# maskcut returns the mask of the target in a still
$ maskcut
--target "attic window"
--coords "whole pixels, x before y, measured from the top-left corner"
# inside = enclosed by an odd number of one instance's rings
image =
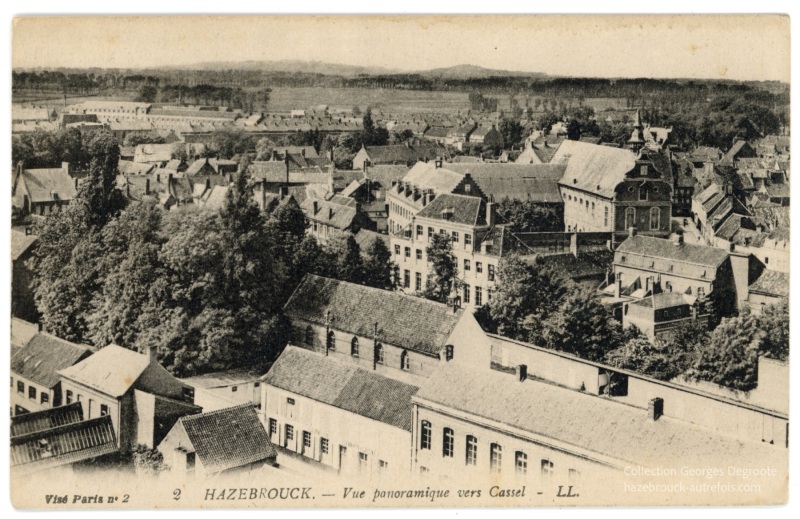
[[[469,184],[465,184],[464,188],[466,193],[470,193],[471,191],[471,185]]]

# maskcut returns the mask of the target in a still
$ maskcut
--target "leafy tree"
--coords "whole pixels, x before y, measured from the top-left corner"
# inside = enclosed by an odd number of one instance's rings
[[[361,255],[360,248],[351,232],[341,232],[334,235],[326,246],[329,257],[334,258],[334,277],[340,280],[357,283],[363,283],[363,261]]]
[[[139,90],[135,99],[136,102],[140,102],[151,103],[155,102],[158,94],[158,90],[156,87],[149,85],[143,85]]]
[[[240,155],[248,151],[252,150],[255,146],[253,139],[244,129],[238,128],[229,128],[231,129],[218,130],[211,135],[211,139],[210,148],[222,158],[229,159],[236,155]]]
[[[505,221],[511,224],[513,232],[556,232],[564,229],[563,208],[540,204],[531,200],[512,199],[505,197],[498,203],[498,215]]]
[[[764,332],[763,342],[760,349],[767,357],[783,361],[788,360],[789,354],[789,302],[786,300],[777,304],[766,306],[759,317],[759,326]]]
[[[148,132],[146,133],[136,132],[127,135],[124,140],[124,145],[132,147],[142,144],[165,144],[165,138],[155,132]]]
[[[569,122],[567,126],[567,139],[572,140],[580,140],[582,131],[581,123],[576,119],[572,118]]]
[[[508,146],[513,146],[522,140],[523,128],[518,119],[504,119],[500,122],[498,130],[502,135],[504,143]]]
[[[183,161],[188,161],[189,157],[187,152],[185,143],[177,142],[173,144],[171,152],[171,158]]]
[[[458,284],[458,269],[456,259],[452,250],[452,242],[448,234],[434,234],[430,243],[426,249],[427,258],[431,265],[426,283],[426,287],[423,294],[425,298],[442,303],[446,303],[454,284]]]
[[[169,471],[170,467],[164,463],[163,455],[156,449],[149,449],[147,446],[139,444],[131,453],[135,470],[137,477],[142,475],[150,477],[157,476],[162,472]]]
[[[549,111],[551,112],[546,112],[539,117],[536,122],[536,127],[544,132],[545,135],[549,134],[552,126],[560,121],[560,117],[555,112]]]
[[[364,284],[373,287],[390,290],[394,288],[396,278],[394,274],[396,266],[391,260],[391,252],[382,239],[376,237],[367,249],[363,267],[364,274],[363,279]]]
[[[272,153],[275,148],[275,145],[272,140],[266,137],[263,137],[257,141],[255,148],[256,148],[256,160],[262,161],[263,160],[270,160]]]

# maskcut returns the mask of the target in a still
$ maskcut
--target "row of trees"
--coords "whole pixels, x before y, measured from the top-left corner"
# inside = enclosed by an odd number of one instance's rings
[[[96,131],[82,132],[76,128],[69,128],[64,130],[49,131],[38,129],[32,132],[13,135],[11,152],[12,166],[22,161],[26,168],[45,168],[60,167],[62,162],[68,162],[77,170],[87,170],[96,152],[97,143],[113,137],[107,132],[100,132]]]

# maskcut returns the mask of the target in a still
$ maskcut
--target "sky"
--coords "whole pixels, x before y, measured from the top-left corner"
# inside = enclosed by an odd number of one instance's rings
[[[78,67],[137,68],[192,64],[207,61],[276,60],[299,60],[383,67],[410,71],[467,64],[496,69],[545,73],[553,75],[599,77],[667,77],[789,81],[789,17],[773,15],[566,16],[546,15],[475,15],[372,16],[338,15],[334,16],[188,16],[124,17],[120,16],[18,17],[13,21],[12,60],[13,67]]]

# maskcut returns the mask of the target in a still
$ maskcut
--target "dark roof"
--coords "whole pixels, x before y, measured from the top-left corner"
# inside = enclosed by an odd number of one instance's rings
[[[486,204],[480,197],[451,194],[442,194],[434,199],[418,213],[417,218],[426,218],[441,219],[453,222],[471,225],[486,225]]]
[[[213,474],[276,457],[276,451],[252,404],[246,404],[211,412],[181,417],[176,426],[182,426],[196,453],[207,473]]]
[[[332,201],[321,200],[313,198],[307,198],[299,205],[308,219],[328,225],[343,231],[349,229],[357,215],[356,207],[343,205]]]
[[[227,112],[212,110],[192,110],[161,108],[154,108],[149,111],[149,115],[154,116],[174,116],[190,118],[210,118],[228,120],[236,120],[241,114],[237,112]]]
[[[58,199],[63,201],[74,199],[77,194],[74,180],[70,176],[66,169],[58,168],[51,168],[47,169],[27,169],[22,172],[22,179],[32,202],[39,202],[54,201],[53,193],[58,193]]]
[[[443,149],[434,145],[420,144],[422,145],[399,145],[371,146],[365,147],[368,156],[371,163],[378,164],[388,164],[405,163],[428,159],[433,160],[444,153]]]
[[[656,421],[649,417],[646,410],[603,397],[560,387],[531,379],[521,382],[513,376],[491,370],[470,369],[447,363],[423,383],[413,401],[430,402],[472,415],[480,422],[500,423],[517,430],[525,431],[545,441],[556,440],[566,448],[608,456],[620,468],[637,462],[648,466],[655,460],[669,460],[673,463],[712,466],[716,463],[726,463],[734,451],[741,463],[762,463],[774,462],[786,456],[770,445],[743,441],[713,430],[696,426],[664,415]]]
[[[18,476],[94,458],[117,451],[116,439],[110,414],[85,421],[81,421],[55,427],[22,436],[17,436],[11,439],[11,466],[13,474]],[[51,410],[41,411],[48,414]],[[30,413],[36,416],[40,413]]]
[[[717,267],[728,258],[729,253],[719,248],[682,243],[678,246],[671,240],[637,235],[627,238],[617,249],[617,253],[625,253],[664,259],[713,267]]]
[[[555,269],[571,279],[578,281],[583,278],[601,276],[605,275],[613,265],[613,252],[609,250],[597,250],[599,251],[581,252],[576,256],[571,253],[538,256],[538,261]]]
[[[696,162],[713,162],[721,160],[724,154],[718,148],[705,146],[700,146],[693,151],[689,156],[689,160]]]
[[[755,292],[763,294],[773,295],[783,297],[788,297],[790,284],[789,273],[768,270],[764,270],[761,275],[749,288],[750,292]]]
[[[61,380],[58,371],[70,367],[91,354],[91,350],[86,346],[74,344],[41,331],[11,356],[11,372],[47,388],[52,388]]]
[[[343,363],[333,358],[292,346],[288,346],[262,380],[269,385],[366,417],[410,432],[412,428],[411,397],[418,392],[418,387],[385,377],[350,364]]]
[[[445,138],[449,132],[449,128],[439,127],[434,127],[425,132],[423,136],[430,138]]]
[[[463,313],[463,309],[454,310],[447,305],[416,297],[308,274],[295,291],[285,307],[287,317],[324,325],[328,314],[334,319],[333,328],[364,337],[373,337],[375,323],[378,327],[378,340],[386,343],[431,355],[437,355],[446,342]]]
[[[408,173],[409,169],[406,165],[369,165],[365,176],[374,182],[379,183],[381,187],[385,189],[391,186],[392,181],[400,180]]]
[[[494,196],[496,202],[504,198],[550,203],[560,203],[562,199],[558,185],[566,169],[566,164],[529,164],[497,163],[457,164],[447,164],[447,169],[463,174],[469,173],[486,196]]]
[[[41,432],[52,428],[79,422],[83,420],[82,404],[78,401],[73,403],[44,410],[40,412],[27,413],[11,417],[11,429],[10,434],[12,438]]]
[[[36,235],[27,235],[21,232],[12,229],[11,236],[11,257],[12,261],[15,261],[21,257],[38,239]]]

